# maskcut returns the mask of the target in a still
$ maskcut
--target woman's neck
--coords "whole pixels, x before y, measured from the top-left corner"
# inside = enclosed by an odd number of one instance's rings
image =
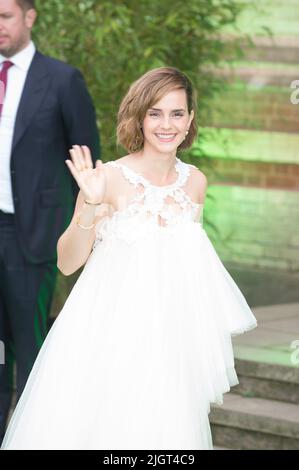
[[[131,155],[134,160],[134,164],[136,169],[140,172],[148,175],[155,178],[155,180],[158,180],[159,184],[166,184],[171,177],[174,172],[174,167],[176,163],[176,152],[168,153],[159,153],[151,152],[144,149],[141,151]]]

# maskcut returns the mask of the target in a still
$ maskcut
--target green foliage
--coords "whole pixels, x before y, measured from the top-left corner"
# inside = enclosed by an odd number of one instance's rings
[[[98,122],[102,140],[103,162],[124,154],[124,149],[116,149],[115,140],[116,118],[119,104],[130,84],[142,74],[151,68],[168,65],[177,67],[188,74],[193,81],[198,92],[199,104],[199,119],[203,118],[208,109],[210,97],[224,85],[207,70],[212,65],[216,65],[227,56],[238,52],[235,43],[224,43],[220,36],[222,28],[228,25],[233,25],[245,5],[243,0],[190,0],[186,1],[170,0],[118,0],[110,1],[88,0],[75,1],[57,0],[36,0],[39,16],[34,31],[33,38],[42,52],[65,61],[79,68],[84,75],[97,110]],[[193,160],[192,152],[188,151],[183,158]],[[200,150],[197,145],[197,155]]]

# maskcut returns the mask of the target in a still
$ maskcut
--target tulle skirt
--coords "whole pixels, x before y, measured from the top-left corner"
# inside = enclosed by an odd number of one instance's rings
[[[243,295],[223,265],[205,231],[199,223],[188,223],[172,228],[159,227],[147,237],[141,237],[132,243],[116,238],[107,238],[96,245],[47,337],[41,349],[10,423],[2,445],[2,449],[170,449],[192,450],[213,448],[208,416],[211,403],[223,404],[223,394],[239,382],[235,371],[231,337],[254,328],[257,322]]]

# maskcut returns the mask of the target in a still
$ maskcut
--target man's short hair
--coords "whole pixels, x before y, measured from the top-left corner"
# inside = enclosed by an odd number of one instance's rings
[[[34,9],[35,7],[35,0],[16,0],[16,2],[22,9],[23,10]]]

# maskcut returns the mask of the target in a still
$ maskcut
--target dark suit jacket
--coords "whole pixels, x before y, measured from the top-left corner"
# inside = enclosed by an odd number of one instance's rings
[[[58,239],[70,222],[74,208],[74,204],[79,189],[65,162],[69,155],[68,149],[74,144],[90,146],[94,161],[100,157],[100,143],[96,123],[95,110],[81,73],[73,67],[60,61],[47,57],[36,51],[27,76],[17,114],[14,132],[10,168],[15,209],[16,229],[25,258],[32,263],[41,263],[57,259],[56,247]]]

